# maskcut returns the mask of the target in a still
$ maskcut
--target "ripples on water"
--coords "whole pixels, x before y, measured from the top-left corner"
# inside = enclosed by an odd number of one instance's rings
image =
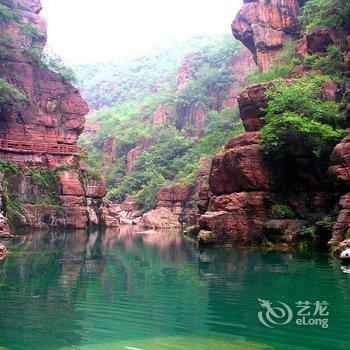
[[[112,229],[101,232],[67,231],[24,233],[13,244],[13,254],[0,265],[0,348],[11,349],[83,349],[200,350],[291,349],[295,350],[316,349],[349,349],[350,274],[349,269],[327,255],[266,252],[255,249],[202,249],[198,251],[192,242],[184,239],[179,231],[171,231],[142,233],[131,227],[124,227],[119,230]],[[257,298],[284,302],[291,305],[300,300],[325,300],[330,302],[329,328],[311,327],[301,327],[291,324],[270,329],[259,323],[257,315],[261,309]]]

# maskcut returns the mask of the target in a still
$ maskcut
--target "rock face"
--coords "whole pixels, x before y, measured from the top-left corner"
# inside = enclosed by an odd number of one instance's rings
[[[171,118],[172,112],[169,106],[161,104],[156,110],[153,115],[152,118],[152,124],[159,125],[165,125],[169,123]]]
[[[181,184],[165,187],[159,192],[157,209],[165,208],[171,210],[181,224],[188,226],[194,225],[198,220],[201,214],[202,214],[207,210],[211,194],[208,189],[208,180],[210,164],[208,160],[203,160],[195,183],[188,185]]]
[[[77,89],[73,87],[67,79],[47,68],[41,61],[42,51],[46,43],[46,23],[39,15],[42,8],[40,0],[2,0],[1,4],[7,7],[7,11],[14,14],[14,19],[1,19],[0,30],[7,42],[0,41],[0,78],[13,85],[23,94],[22,98],[13,94],[12,99],[0,105],[0,139],[11,141],[26,141],[36,145],[71,146],[75,147],[79,136],[83,132],[88,107]],[[8,150],[4,148],[0,150],[0,158],[16,164],[21,170],[16,173],[5,173],[5,178],[0,180],[5,185],[3,191],[17,204],[2,203],[1,208],[12,216],[13,225],[20,227],[30,227],[41,228],[61,226],[79,228],[102,223],[100,210],[102,199],[106,194],[106,185],[83,174],[85,167],[74,154],[53,154],[47,151],[36,151]],[[0,216],[0,231],[7,231],[7,220]],[[48,186],[46,177],[42,177],[43,171],[53,182]],[[60,165],[70,170],[59,170]]]
[[[332,243],[340,243],[345,237],[345,233],[350,230],[350,162],[350,136],[345,137],[335,148],[330,159],[325,157],[317,159],[302,157],[285,160],[269,160],[263,156],[260,144],[262,127],[264,122],[264,109],[267,105],[266,91],[275,87],[275,81],[270,83],[251,85],[245,88],[238,97],[240,113],[246,133],[230,140],[225,149],[213,159],[209,177],[209,202],[206,212],[202,214],[196,226],[189,230],[197,234],[197,239],[200,244],[257,244],[266,239],[270,242],[288,245],[293,243],[302,229],[310,225],[310,217],[317,218],[312,224],[323,232],[323,240],[331,239],[333,233]],[[232,26],[233,34],[253,52],[255,59],[261,70],[266,71],[285,42],[292,38],[298,38],[299,30],[296,19],[303,1],[289,0],[245,0],[242,8]],[[297,50],[300,55],[308,53],[323,53],[329,44],[341,41],[341,47],[347,47],[343,37],[339,38],[329,29],[319,27],[310,32],[305,39],[300,41]],[[334,81],[324,81],[322,93],[324,100],[341,101],[344,96],[349,100],[350,83],[341,84]],[[281,206],[288,206],[292,212],[292,218],[278,217],[275,210]],[[345,115],[349,116],[349,108],[345,108]],[[286,83],[295,81],[290,79]]]
[[[343,195],[339,202],[339,213],[337,221],[334,227],[334,231],[332,241],[332,243],[336,243],[341,241],[344,239],[345,235],[350,229],[350,157],[350,136],[346,136],[335,148],[332,153],[331,158],[332,165],[329,169],[329,173],[334,179],[339,189]]]
[[[126,170],[127,174],[131,173],[134,169],[135,165],[135,163],[139,157],[143,154],[143,152],[150,148],[154,143],[155,142],[154,138],[150,137],[145,137],[143,138],[142,138],[136,142],[136,147],[132,149],[127,153],[126,166]]]
[[[237,105],[237,99],[241,92],[243,87],[247,84],[247,73],[251,71],[252,69],[256,67],[252,55],[250,51],[243,46],[239,54],[235,56],[231,59],[230,66],[232,74],[235,78],[234,82],[232,83],[230,87],[226,98],[223,102],[219,101],[219,104],[221,104],[225,107],[233,107]]]
[[[85,120],[84,116],[88,111],[87,103],[81,98],[78,90],[62,77],[38,64],[34,54],[39,55],[46,43],[46,23],[38,14],[41,8],[40,1],[7,1],[3,2],[10,10],[18,11],[20,18],[16,21],[1,20],[0,25],[1,32],[8,32],[12,38],[8,43],[6,55],[0,56],[0,76],[8,82],[13,84],[23,91],[26,96],[26,101],[22,103],[21,108],[1,108],[0,118],[1,134],[1,139],[22,140],[58,144],[75,144],[84,127]],[[21,29],[21,23],[37,27],[38,35],[31,35]]]
[[[297,19],[299,8],[305,1],[299,0],[252,0],[250,1],[244,1],[244,5],[238,13],[232,25],[232,29],[233,35],[245,45],[253,54],[255,61],[263,71],[267,70],[270,66],[277,53],[282,49],[284,43],[292,38],[299,37],[299,29]]]
[[[205,212],[208,206],[210,196],[207,186],[209,171],[209,166],[207,163],[200,171],[196,184],[189,186],[181,185],[170,187],[166,187],[161,190],[158,200],[158,208],[168,208],[175,214],[180,222],[187,225],[192,225],[198,220],[199,216]],[[213,100],[212,110],[220,111],[223,108],[236,106],[241,90],[247,82],[247,74],[255,65],[251,54],[248,49],[242,47],[239,53],[233,56],[230,63],[230,69],[235,79],[228,89],[227,93],[222,96],[212,96]],[[206,116],[208,112],[205,108],[194,103],[177,111],[178,122],[176,126],[180,129],[186,126],[196,127],[190,134],[192,136],[201,136],[206,123]],[[178,79],[177,90],[179,93],[196,71],[192,66],[192,60],[196,54],[186,56],[178,72]],[[162,116],[159,116],[159,120],[163,120],[164,111],[162,106],[160,109]],[[155,115],[158,117],[158,109]]]
[[[163,188],[159,193],[158,202],[158,208],[165,208],[170,209],[177,218],[178,222],[184,223],[190,225],[194,224],[199,218],[200,214],[197,204],[194,199],[195,190],[194,186],[182,185],[176,186]]]
[[[314,215],[318,216],[321,221],[333,212],[339,199],[339,192],[334,188],[334,183],[328,173],[332,173],[338,180],[339,186],[345,189],[350,187],[347,166],[349,138],[345,138],[335,149],[332,156],[333,165],[328,172],[330,163],[329,159],[296,158],[283,161],[276,161],[268,160],[263,156],[260,144],[261,136],[259,129],[263,124],[264,113],[260,110],[267,104],[265,94],[267,89],[274,87],[273,83],[248,86],[242,93],[238,99],[242,119],[247,132],[230,140],[224,151],[213,158],[209,178],[209,187],[210,199],[207,211],[199,219],[197,230],[199,243],[206,244],[255,244],[261,242],[266,235],[273,240],[277,237],[283,242],[292,242],[300,228],[307,223],[307,219]],[[336,229],[344,235],[344,231],[349,225],[349,210],[350,206],[345,194],[340,203],[341,210]],[[280,205],[288,205],[295,213],[295,220],[290,222],[282,221],[277,221],[273,214],[273,208]],[[329,95],[330,99],[336,96],[335,91],[339,91],[339,86],[334,86],[331,81],[324,85],[324,96]]]
[[[211,172],[209,178],[210,190],[215,194],[220,195],[234,192],[251,191],[262,191],[267,190],[271,187],[268,170],[266,169],[260,147],[260,141],[261,137],[259,132],[253,132],[244,134],[231,140],[227,146],[225,152],[217,156],[213,159]]]
[[[268,83],[265,83],[253,85],[248,86],[242,91],[238,97],[238,101],[240,112],[240,116],[242,120],[245,130],[249,132],[256,131],[260,130],[263,124],[262,118],[264,114],[262,110],[267,107],[266,91],[273,88],[276,85],[272,82]]]
[[[180,92],[183,88],[193,76],[195,72],[195,69],[193,65],[193,60],[196,56],[198,54],[194,53],[191,53],[184,57],[182,64],[179,69],[177,73],[177,81],[176,92]]]
[[[39,169],[34,173],[32,168],[23,168],[21,172],[6,174],[6,182],[5,189],[7,196],[11,198],[12,203],[7,209],[10,216],[15,227],[25,227],[44,228],[61,227],[84,228],[89,225],[93,226],[95,225],[102,224],[100,207],[102,203],[102,199],[106,194],[106,187],[103,182],[90,178],[85,177],[82,175],[78,176],[77,172],[73,170],[56,171],[52,173],[48,170]]]

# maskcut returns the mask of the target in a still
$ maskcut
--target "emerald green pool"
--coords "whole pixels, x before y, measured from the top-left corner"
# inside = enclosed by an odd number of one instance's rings
[[[0,266],[0,349],[118,349],[162,350],[307,349],[350,349],[350,274],[346,273],[350,267],[341,266],[341,262],[324,254],[312,254],[268,252],[257,249],[197,249],[193,242],[183,238],[179,231],[141,233],[129,226],[119,230],[115,229],[101,232],[64,231],[22,233],[17,240],[11,243],[12,253]],[[267,327],[259,321],[258,313],[263,310],[258,299],[270,300],[275,306],[280,301],[290,306],[295,316],[297,309],[295,303],[299,301],[329,301],[328,329],[313,325],[297,325],[294,320],[287,324]]]

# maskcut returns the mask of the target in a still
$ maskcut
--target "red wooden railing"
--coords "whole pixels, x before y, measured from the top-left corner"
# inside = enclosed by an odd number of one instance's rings
[[[26,153],[36,153],[59,154],[65,155],[76,154],[80,154],[85,155],[87,150],[80,148],[75,145],[52,144],[48,143],[42,143],[23,141],[17,141],[4,139],[0,139],[0,150],[3,150],[11,152]]]

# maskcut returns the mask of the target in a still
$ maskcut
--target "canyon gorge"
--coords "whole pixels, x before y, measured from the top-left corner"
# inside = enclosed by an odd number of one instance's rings
[[[175,76],[171,77],[165,69],[147,85],[138,88],[138,83],[147,84],[147,79],[137,77],[149,68],[139,59],[140,71],[130,69],[129,84],[130,100],[139,94],[144,94],[138,105],[133,106],[121,88],[126,81],[122,70],[111,85],[105,76],[97,86],[88,80],[90,67],[78,67],[78,85],[92,107],[107,107],[86,117],[89,112],[88,105],[66,77],[47,64],[44,51],[47,37],[46,23],[39,14],[42,8],[39,0],[14,1],[3,0],[2,35],[0,67],[1,84],[11,98],[3,102],[0,109],[1,141],[1,201],[0,228],[2,237],[11,237],[9,226],[41,228],[135,225],[146,228],[158,228],[186,226],[199,244],[240,245],[278,243],[288,246],[298,241],[301,232],[310,230],[321,239],[319,243],[336,245],[345,239],[349,230],[350,213],[349,194],[349,136],[345,137],[332,151],[317,157],[307,154],[271,157],[263,152],[264,130],[272,91],[277,91],[282,80],[289,87],[314,74],[321,76],[321,100],[341,105],[345,120],[341,126],[345,130],[348,126],[350,85],[347,79],[333,79],[320,69],[313,69],[305,60],[310,57],[326,56],[330,45],[341,49],[339,72],[349,71],[349,29],[347,23],[337,28],[317,26],[306,31],[300,23],[301,10],[306,1],[297,0],[245,1],[232,24],[232,34],[242,45],[230,38],[218,39],[204,45],[196,43],[198,50],[182,49]],[[276,66],[289,64],[283,56],[291,42],[294,46],[289,53],[296,64],[283,76],[252,84],[253,71],[269,75]],[[122,115],[128,113],[134,118],[123,122]],[[278,209],[288,211],[287,215],[275,214]],[[121,106],[113,107],[113,98]],[[157,160],[163,154],[164,160]]]

